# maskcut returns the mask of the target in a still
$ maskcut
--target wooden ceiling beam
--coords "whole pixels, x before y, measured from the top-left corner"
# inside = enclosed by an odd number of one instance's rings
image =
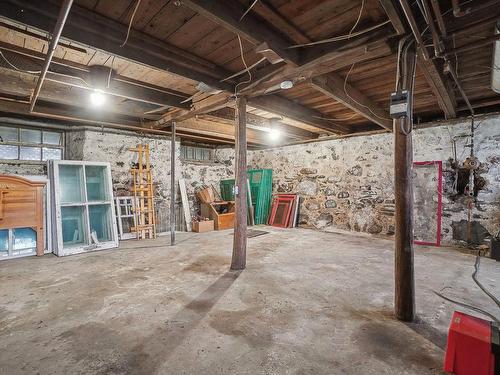
[[[158,128],[168,127],[172,121],[183,121],[200,114],[223,108],[229,105],[229,103],[233,102],[232,94],[225,92],[221,92],[221,93],[202,98],[202,99],[194,101],[192,107],[186,110],[182,109],[178,109],[170,111],[164,115],[163,115],[161,119],[151,125]]]
[[[121,76],[117,76],[112,74],[108,88],[103,89],[104,92],[111,95],[155,105],[182,108],[189,108],[190,102],[182,103],[187,98],[186,94],[168,92],[167,89],[153,88],[144,83],[140,85],[133,83],[134,81]],[[95,89],[88,84],[92,80],[87,66],[78,64],[66,65],[61,59],[54,59],[46,76],[47,80],[74,87],[91,90]],[[41,62],[43,62],[43,54],[15,46],[0,42],[0,49],[8,60],[16,62],[16,67],[22,70],[29,71],[33,71],[39,68]],[[17,71],[12,67],[6,66],[10,71]],[[38,75],[36,73],[32,73],[33,77]]]
[[[220,79],[231,74],[217,65],[142,32],[131,29],[127,43],[123,48],[121,46],[127,33],[127,26],[79,6],[74,5],[69,15],[68,20],[62,34],[63,39],[90,46],[92,48],[138,63],[154,68],[167,71],[176,75],[206,84],[217,89],[231,91],[235,90],[233,84],[228,82],[220,82]],[[46,32],[50,30],[57,17],[58,9],[57,5],[46,1],[42,7],[38,3],[26,0],[5,0],[2,4],[2,16],[16,23],[29,26]]]
[[[243,19],[239,20],[246,10],[238,1],[230,0],[183,0],[182,3],[202,15],[244,38],[254,44],[257,45],[265,42],[274,52],[288,63],[295,66],[300,65],[300,55],[298,51],[293,49],[287,49],[291,44],[287,38],[276,29],[257,14],[252,11],[248,12]]]
[[[354,37],[352,41],[345,42],[337,49],[330,49],[322,55],[317,56],[306,63],[298,67],[293,67],[283,64],[269,67],[267,66],[260,69],[255,72],[253,82],[248,85],[243,87],[241,91],[255,97],[270,92],[280,92],[279,84],[285,80],[291,80],[296,84],[305,81],[310,78],[347,67],[355,63],[359,63],[368,61],[393,54],[394,49],[386,34],[373,37],[367,42],[365,37],[362,42]]]
[[[350,132],[349,128],[323,119],[323,113],[306,107],[282,97],[275,95],[268,95],[266,96],[250,98],[248,102],[248,106],[287,117],[296,121],[304,123],[326,131],[329,133],[340,133],[344,134]],[[169,112],[153,124],[146,124],[158,128],[164,128],[170,126],[171,121],[184,121],[197,115],[204,114],[226,107],[234,105],[234,96],[229,93],[223,92],[193,102],[193,107],[189,110],[174,110]]]
[[[280,115],[315,127],[323,130],[330,134],[335,133],[339,133],[343,134],[350,133],[351,129],[343,125],[334,123],[323,118],[325,116],[320,112],[291,101],[278,95],[266,95],[268,96],[253,97],[248,99],[247,106]]]
[[[418,58],[417,63],[418,67],[423,74],[438,102],[439,106],[447,118],[455,118],[457,115],[457,103],[452,84],[443,74],[442,63],[435,60],[425,60],[425,59],[420,48],[418,51]]]
[[[452,118],[456,117],[456,108],[457,104],[454,92],[450,81],[443,73],[442,66],[435,60],[428,58],[425,45],[419,45],[417,63],[420,70],[423,74],[441,109],[447,118]],[[413,24],[413,28],[417,28],[416,33],[420,33],[417,23],[406,1],[402,2],[406,8],[406,12],[404,12],[397,1],[393,0],[379,0],[383,7],[393,26],[400,35],[410,31],[409,23]]]
[[[158,116],[144,114],[145,111],[155,108],[151,106],[144,107],[142,103],[125,100],[119,98],[109,99],[103,108],[91,108],[86,91],[77,87],[71,87],[67,85],[59,85],[48,79],[43,89],[39,93],[40,98],[47,102],[70,106],[94,113],[108,113],[118,115],[123,115],[134,118],[138,121],[142,118],[153,120],[158,118]],[[33,89],[36,81],[33,75],[27,73],[15,71],[0,67],[0,93],[28,98],[32,96]]]
[[[313,78],[310,82],[310,86],[327,96],[341,103],[372,122],[377,124],[391,132],[393,127],[392,121],[388,112],[379,107],[366,96],[354,87],[346,83],[344,79],[339,75],[335,73],[331,73]]]
[[[301,140],[317,138],[318,134],[281,122],[274,122],[272,123],[270,119],[266,118],[247,112],[246,116],[247,124],[259,127],[268,128],[272,127],[277,129],[286,136]],[[198,118],[209,118],[215,121],[226,121],[234,125],[236,122],[236,112],[234,108],[227,107],[203,115],[199,115]]]
[[[199,134],[214,135],[226,138],[234,142],[234,125],[225,123],[217,122],[196,118],[191,118],[183,121],[176,122],[176,130],[183,131],[191,131]],[[262,132],[251,129],[247,129],[248,142],[257,145],[268,145],[269,141]]]
[[[107,114],[98,114],[82,111],[77,108],[68,107],[62,108],[56,108],[42,100],[37,105],[34,112],[29,113],[29,102],[17,102],[0,98],[0,112],[23,115],[40,118],[48,118],[56,120],[63,121],[65,124],[69,122],[81,125],[87,125],[124,130],[165,135],[170,135],[169,131],[153,129],[147,129],[143,127],[134,119],[123,116],[118,117]],[[223,144],[230,144],[234,143],[234,137],[206,132],[202,134],[187,127],[178,131],[177,135],[183,139],[203,142]],[[67,127],[71,130],[71,125]],[[255,146],[260,144],[254,144]]]
[[[448,34],[459,32],[464,29],[481,24],[487,24],[489,23],[494,24],[500,17],[500,7],[497,0],[491,0],[487,1],[473,2],[470,4],[464,5],[464,8],[471,6],[471,12],[461,17],[455,17],[452,13],[444,17],[444,22],[448,30]]]
[[[379,0],[379,2],[383,8],[391,23],[398,35],[404,35],[407,31],[407,27],[400,9],[396,4],[395,0]]]

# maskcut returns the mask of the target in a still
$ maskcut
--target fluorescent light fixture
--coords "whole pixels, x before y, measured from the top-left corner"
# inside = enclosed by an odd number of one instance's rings
[[[92,105],[98,107],[104,104],[106,100],[106,97],[103,91],[101,90],[95,89],[90,95],[90,101]]]
[[[290,80],[285,80],[280,83],[280,88],[284,90],[289,89],[293,87],[293,82]]]

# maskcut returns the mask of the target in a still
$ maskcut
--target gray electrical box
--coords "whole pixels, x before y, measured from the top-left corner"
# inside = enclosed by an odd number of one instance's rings
[[[409,92],[406,90],[401,90],[392,93],[390,99],[390,114],[391,118],[396,119],[406,117],[408,116],[408,112]]]

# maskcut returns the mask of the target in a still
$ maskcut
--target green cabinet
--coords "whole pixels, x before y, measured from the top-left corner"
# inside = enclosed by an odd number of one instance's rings
[[[254,214],[255,224],[266,224],[270,209],[272,196],[272,169],[257,169],[257,170],[248,170],[248,176],[253,208],[254,206]],[[230,201],[234,199],[234,179],[222,180],[220,183],[220,187],[222,199]]]

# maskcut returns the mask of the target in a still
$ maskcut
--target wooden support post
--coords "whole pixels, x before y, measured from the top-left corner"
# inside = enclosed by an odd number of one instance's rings
[[[170,220],[171,242],[171,246],[175,245],[176,214],[175,209],[175,200],[176,196],[175,192],[176,190],[175,175],[175,163],[176,149],[175,145],[176,139],[176,124],[174,121],[171,126],[171,183],[170,206]]]
[[[394,160],[395,166],[395,314],[397,319],[404,321],[413,321],[415,316],[415,294],[413,248],[413,204],[412,171],[413,164],[412,131],[413,122],[412,83],[416,57],[414,49],[410,48],[407,61],[407,66],[402,69],[407,72],[402,77],[402,86],[409,91],[409,115],[404,118],[394,120],[395,148]]]
[[[239,97],[237,100],[237,114],[238,118],[235,128],[235,153],[236,157],[235,170],[235,224],[233,244],[233,251],[231,265],[231,270],[241,270],[245,268],[246,264],[247,228],[247,160],[246,155],[247,151],[246,132],[246,97]]]

